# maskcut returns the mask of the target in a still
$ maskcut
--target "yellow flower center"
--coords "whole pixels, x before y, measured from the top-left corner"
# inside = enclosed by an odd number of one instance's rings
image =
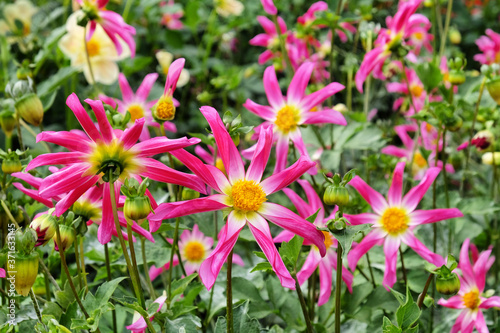
[[[154,116],[158,119],[165,121],[171,120],[175,117],[175,113],[176,109],[174,105],[172,99],[167,97],[168,98],[161,98],[158,102],[154,111]]]
[[[463,302],[466,307],[472,310],[476,310],[478,307],[481,301],[480,302],[479,294],[478,290],[473,290],[463,295]]]
[[[333,238],[330,232],[324,231],[322,231],[323,234],[325,238],[324,242],[325,244],[326,249],[328,249],[333,243]]]
[[[420,97],[422,94],[424,90],[422,86],[416,84],[412,84],[410,87],[410,91],[411,95],[412,95],[416,97]]]
[[[22,30],[23,36],[27,36],[30,32],[31,31],[30,24],[26,22],[23,22],[23,28]]]
[[[295,129],[300,119],[299,115],[299,111],[297,107],[288,105],[286,105],[278,111],[276,121],[275,119],[275,124],[278,128],[284,132],[287,132]]]
[[[136,159],[136,153],[131,150],[125,150],[122,144],[117,142],[118,141],[114,140],[108,144],[101,142],[96,143],[92,152],[87,156],[87,161],[91,166],[85,174],[86,175],[93,175],[103,173],[107,175],[110,170],[113,172],[113,176],[115,176],[122,180],[129,177],[130,173],[137,173],[142,167]]]
[[[419,40],[423,40],[424,36],[425,35],[421,32],[418,32],[414,33],[415,38]]]
[[[431,124],[427,123],[425,129],[426,127],[426,131],[429,133],[432,131],[433,127]]]
[[[89,54],[89,57],[93,57],[97,55],[99,55],[100,50],[100,46],[99,42],[92,38],[92,39],[89,40],[86,45],[88,54]]]
[[[233,203],[233,207],[239,210],[246,211],[257,211],[263,203],[267,200],[266,195],[261,186],[261,185],[252,180],[243,180],[239,180],[232,185],[231,194],[231,198]]]
[[[102,211],[103,210],[98,207],[97,207],[91,202],[87,200],[83,199],[80,199],[74,203],[72,207],[72,210],[76,216],[80,216],[84,219],[84,223],[90,220],[100,220],[102,217]]]
[[[223,162],[221,158],[217,157],[215,165],[218,169],[224,173],[226,173],[226,172]]]
[[[390,207],[385,210],[381,218],[381,222],[385,230],[391,235],[397,235],[405,231],[408,227],[409,218],[404,210],[400,208],[394,207]]]
[[[184,248],[184,257],[189,261],[194,262],[198,262],[205,258],[205,249],[202,243],[198,241],[189,241]]]
[[[415,152],[414,157],[413,163],[420,168],[423,168],[427,166],[427,162],[425,158],[423,157],[421,153],[417,152]]]
[[[133,122],[136,120],[144,117],[144,112],[143,108],[139,105],[137,104],[133,104],[128,107],[128,112],[130,113],[131,117],[130,121]]]

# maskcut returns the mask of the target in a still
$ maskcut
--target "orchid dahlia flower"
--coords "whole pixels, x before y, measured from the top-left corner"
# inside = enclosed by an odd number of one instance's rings
[[[285,22],[281,17],[277,17],[278,25],[280,30],[278,33],[274,23],[268,18],[264,16],[258,16],[257,19],[263,28],[265,32],[257,35],[250,40],[248,44],[255,46],[262,46],[268,49],[259,55],[258,62],[261,65],[273,58],[279,55],[279,34],[283,35],[287,33],[287,27]]]
[[[325,257],[321,256],[317,247],[313,245],[306,259],[304,264],[297,275],[298,280],[301,285],[308,279],[319,266],[320,294],[318,300],[318,306],[325,304],[330,298],[332,286],[332,272],[337,268],[337,253],[335,249],[339,244],[328,231],[322,231],[325,237],[325,246],[327,250]],[[301,217],[307,218],[318,212],[313,224],[319,227],[325,227],[328,221],[335,218],[335,214],[337,211],[337,206],[329,216],[325,218],[325,210],[322,202],[315,190],[307,180],[297,180],[304,190],[308,200],[306,203],[297,193],[288,188],[282,189],[293,203]],[[350,292],[352,292],[353,275],[343,266],[342,269],[342,278]],[[288,231],[284,231],[273,240],[276,242],[289,241],[294,235]]]
[[[145,320],[140,314],[136,313],[134,316],[132,325],[126,326],[126,329],[130,330],[133,333],[145,333],[147,328],[147,324]],[[167,299],[167,297],[164,291],[164,294],[156,299],[153,303],[157,303],[159,306],[156,312],[160,312]],[[155,316],[151,316],[150,321],[153,321],[154,317]]]
[[[450,332],[455,333],[459,332],[466,333],[472,333],[475,327],[478,332],[483,333],[489,332],[483,314],[481,310],[496,307],[500,307],[500,296],[487,297],[483,295],[486,279],[486,274],[495,261],[495,257],[490,257],[491,253],[491,248],[483,252],[478,256],[473,256],[473,262],[472,266],[469,257],[469,251],[470,239],[466,239],[462,246],[460,254],[460,261],[458,267],[462,273],[459,277],[461,283],[461,287],[458,295],[452,297],[447,300],[443,299],[438,300],[438,304],[449,308],[458,309],[462,310]]]
[[[412,234],[416,226],[464,216],[457,208],[424,210],[415,210],[418,204],[441,170],[435,167],[429,168],[419,185],[413,188],[402,198],[403,178],[405,163],[400,161],[395,169],[391,186],[388,192],[387,200],[379,193],[374,190],[358,176],[354,178],[349,182],[371,206],[375,213],[364,213],[355,215],[343,214],[352,225],[373,224],[372,229],[367,235],[348,255],[349,268],[354,271],[360,258],[375,245],[383,243],[386,260],[383,283],[387,289],[393,286],[397,279],[396,272],[398,250],[402,242],[409,246],[423,258],[438,267],[442,266],[445,262],[444,258],[430,251]]]
[[[294,289],[295,283],[275,247],[266,219],[302,237],[307,241],[317,246],[322,256],[326,253],[323,234],[313,225],[284,207],[267,201],[267,196],[286,187],[298,178],[315,164],[303,155],[293,166],[262,181],[262,176],[268,161],[273,140],[272,129],[262,128],[252,160],[246,172],[240,155],[216,110],[212,107],[204,106],[200,110],[209,123],[216,141],[218,154],[222,159],[227,175],[214,166],[204,164],[201,160],[181,149],[171,152],[176,157],[213,189],[218,193],[206,197],[185,201],[161,204],[149,217],[150,221],[159,221],[200,212],[223,210],[228,214],[227,222],[218,236],[219,241],[215,249],[202,263],[199,272],[201,280],[208,289],[212,287],[222,266],[235,244],[242,228],[247,224],[280,280],[283,286]]]
[[[88,42],[94,33],[98,23],[113,42],[116,48],[118,55],[122,54],[123,48],[117,36],[121,38],[130,48],[132,59],[135,55],[136,45],[133,37],[136,33],[135,28],[125,23],[121,15],[115,12],[106,9],[105,7],[110,0],[76,0],[82,6],[82,10],[90,20],[86,38]]]
[[[190,139],[184,138],[172,140],[164,137],[153,138],[136,144],[144,125],[144,118],[137,119],[132,127],[124,131],[118,130],[113,130],[107,118],[101,101],[86,100],[93,110],[97,119],[99,131],[80,102],[77,96],[73,93],[67,98],[67,105],[74,113],[87,135],[86,137],[76,133],[63,131],[59,132],[46,131],[41,133],[37,136],[37,141],[49,142],[68,148],[70,152],[49,153],[38,156],[29,163],[26,169],[28,171],[42,165],[65,165],[65,167],[44,179],[40,185],[39,195],[44,198],[51,198],[60,195],[65,195],[55,206],[55,215],[60,216],[70,207],[86,192],[95,186],[103,186],[102,222],[98,232],[98,239],[103,244],[109,242],[114,225],[110,195],[110,182],[117,180],[121,182],[130,177],[147,177],[157,181],[173,183],[188,187],[205,194],[205,186],[198,177],[176,171],[149,157],[158,154],[192,145],[198,143],[200,139]],[[119,195],[120,188],[119,184],[115,188],[115,198]]]
[[[490,65],[496,63],[500,63],[500,34],[497,33],[490,29],[486,29],[486,36],[482,36],[476,40],[476,44],[482,53],[474,56],[474,59],[482,64]]]
[[[341,113],[332,109],[323,109],[319,112],[312,109],[319,107],[322,102],[344,88],[341,84],[334,82],[315,92],[305,96],[305,92],[311,75],[315,67],[313,63],[307,62],[300,66],[289,85],[286,98],[283,96],[277,79],[274,67],[270,66],[265,70],[263,83],[270,106],[262,106],[248,99],[244,105],[248,110],[266,120],[257,130],[268,126],[272,128],[277,141],[276,150],[276,161],[275,172],[281,172],[286,166],[290,139],[301,154],[309,157],[299,127],[300,125],[329,123],[343,125],[347,124],[345,119]]]

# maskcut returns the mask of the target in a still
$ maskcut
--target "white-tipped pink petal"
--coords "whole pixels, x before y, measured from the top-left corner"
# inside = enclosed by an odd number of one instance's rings
[[[385,268],[383,282],[384,287],[388,290],[392,287],[397,280],[397,271],[396,273],[397,264],[398,250],[400,246],[400,242],[399,238],[387,237],[384,243],[385,264]]]
[[[350,224],[354,225],[367,224],[377,224],[380,218],[381,217],[377,215],[372,213],[361,213],[356,215],[344,214],[344,217],[348,220]]]
[[[432,167],[427,170],[423,178],[419,184],[411,189],[403,198],[402,205],[410,212],[414,211],[418,204],[421,200],[438,175],[440,171],[440,169],[436,167]]]
[[[380,230],[372,229],[372,231],[368,233],[358,245],[351,250],[348,254],[348,264],[350,269],[354,272],[356,268],[358,261],[374,246],[382,241],[386,234]]]
[[[313,248],[309,253],[302,267],[298,273],[297,274],[297,278],[299,282],[301,286],[313,273],[317,268],[322,259],[321,255],[320,254],[318,250]]]
[[[461,309],[465,308],[465,306],[463,302],[462,296],[458,295],[454,296],[453,296],[446,300],[441,298],[438,302],[438,304],[449,308],[457,309]]]
[[[184,201],[169,203],[164,203],[159,205],[154,214],[149,214],[148,220],[153,221],[158,221],[202,212],[206,212],[223,209],[229,206],[221,202],[226,196],[217,194],[206,197]]]
[[[388,202],[390,206],[398,206],[401,204],[402,196],[403,181],[403,177],[405,166],[405,162],[399,162],[396,166],[395,170],[394,170],[392,182],[388,192]]]
[[[171,97],[174,91],[175,91],[178,80],[181,74],[183,67],[184,69],[185,59],[183,58],[179,58],[171,63],[167,76],[164,92],[165,95],[170,95]]]
[[[268,121],[273,121],[276,117],[275,113],[271,107],[258,104],[249,99],[247,99],[247,101],[242,105],[251,112],[264,119]]]
[[[322,260],[319,264],[320,289],[320,293],[318,299],[318,306],[322,306],[323,304],[327,303],[331,295],[332,285],[332,268],[328,261]]]
[[[315,162],[310,161],[308,157],[304,156],[301,156],[298,161],[288,168],[282,171],[283,172],[276,173],[261,182],[262,188],[267,195],[271,194],[282,189],[286,187],[296,180],[301,176],[308,170],[315,165]]]
[[[276,112],[284,106],[285,102],[277,79],[275,70],[274,66],[268,66],[265,71],[263,80],[265,92],[267,96],[270,105]]]
[[[271,127],[268,127],[261,130],[259,135],[259,139],[255,148],[253,156],[250,165],[247,170],[246,175],[246,180],[253,180],[258,183],[261,181],[263,173],[266,167],[268,161],[272,146],[273,140],[273,131]]]
[[[293,104],[297,104],[302,100],[313,70],[314,70],[315,64],[311,62],[305,62],[298,68],[291,81],[288,88],[287,95],[287,103]]]
[[[402,242],[410,247],[425,260],[438,267],[442,266],[445,262],[444,258],[438,254],[432,252],[410,232],[408,232],[401,237]]]
[[[453,218],[462,217],[463,215],[459,209],[455,208],[451,208],[447,209],[443,209],[421,210],[412,211],[409,215],[410,220],[409,225],[416,225],[432,223],[449,219]]]
[[[353,186],[368,203],[372,208],[378,215],[382,215],[385,209],[389,206],[387,202],[383,196],[371,187],[363,180],[359,176],[355,176],[349,183],[349,185]]]

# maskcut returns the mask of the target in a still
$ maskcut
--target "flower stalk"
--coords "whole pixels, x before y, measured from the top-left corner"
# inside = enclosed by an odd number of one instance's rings
[[[232,249],[229,254],[227,260],[227,286],[226,295],[227,301],[226,305],[227,309],[227,333],[233,333],[234,331],[233,321],[232,294],[232,265],[233,249]]]

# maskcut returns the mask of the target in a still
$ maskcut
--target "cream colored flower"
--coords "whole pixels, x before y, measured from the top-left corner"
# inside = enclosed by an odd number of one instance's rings
[[[16,42],[20,42],[19,45],[21,51],[26,52],[30,47],[30,45],[26,45],[23,40],[31,31],[31,22],[32,16],[39,10],[29,0],[19,0],[12,4],[9,4],[4,7],[3,14],[5,20],[0,20],[0,35],[14,35],[7,37],[7,41],[11,44]],[[22,22],[22,28],[18,28],[16,21]]]
[[[167,75],[171,64],[174,59],[174,55],[169,52],[165,51],[160,51],[156,53],[156,57],[159,64],[164,75]],[[180,75],[179,79],[177,83],[177,87],[181,87],[185,85],[189,82],[190,76],[190,75],[187,69],[183,68]]]
[[[77,18],[84,13],[78,11],[69,16],[66,26],[68,33],[62,37],[58,45],[62,52],[70,58],[72,66],[82,69],[86,79],[89,83],[94,84],[88,63],[85,48],[87,48],[93,75],[96,82],[98,82],[109,85],[113,83],[118,79],[119,69],[115,62],[130,57],[130,50],[125,42],[120,40],[124,52],[120,55],[117,54],[116,47],[100,25],[97,25],[95,32],[90,40],[85,43],[84,34],[84,28],[77,24]]]
[[[493,152],[495,153],[489,152],[487,152],[482,155],[482,163],[485,164],[489,165],[493,165],[493,162],[494,160],[496,165],[500,165],[500,152]]]
[[[227,16],[233,15],[237,16],[241,14],[244,8],[244,5],[240,2],[236,0],[214,0],[215,5],[217,13],[222,16],[225,17],[229,17]]]

